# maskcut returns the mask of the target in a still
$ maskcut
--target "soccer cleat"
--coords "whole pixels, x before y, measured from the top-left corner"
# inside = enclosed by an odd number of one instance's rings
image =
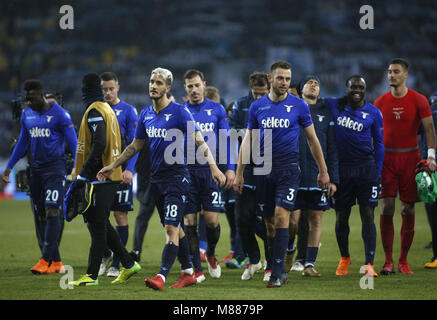
[[[163,278],[159,275],[156,275],[154,278],[150,279],[149,278],[145,279],[145,285],[150,288],[161,291],[163,290],[164,282]]]
[[[229,261],[233,258],[234,252],[232,251],[230,251],[228,255],[219,261],[221,262],[219,263],[223,263]]]
[[[205,275],[203,271],[199,271],[195,272],[195,274],[197,283],[200,283],[205,281],[206,279]]]
[[[212,257],[207,256],[208,268],[209,274],[210,272],[211,277],[216,278],[220,278],[221,274],[221,268],[217,261],[216,257],[214,256],[210,256]]]
[[[52,261],[52,262],[49,267],[47,273],[51,274],[56,273],[60,273],[62,274],[66,272],[65,269],[64,265],[63,265],[62,261],[57,261],[59,262]]]
[[[380,272],[381,275],[391,275],[395,273],[393,262],[388,262],[386,261],[381,271]]]
[[[228,268],[233,269],[238,269],[245,268],[247,265],[249,260],[250,259],[246,258],[241,262],[238,262],[238,260],[234,258],[233,258],[230,260],[225,262],[225,266]]]
[[[437,258],[434,258],[433,261],[426,263],[424,267],[427,268],[432,269],[437,268]]]
[[[372,264],[368,263],[365,267],[364,275],[376,277],[378,277],[378,274],[376,273]]]
[[[296,248],[292,250],[287,250],[286,253],[284,261],[284,269],[287,273],[292,269],[293,265],[293,258],[296,251]]]
[[[339,276],[347,275],[349,270],[349,267],[351,263],[351,258],[349,257],[341,257],[339,264],[336,270],[336,275]]]
[[[125,282],[136,273],[140,270],[141,270],[141,266],[136,262],[134,262],[134,264],[132,267],[128,268],[121,268],[120,274],[119,275],[116,279],[111,282],[113,284],[120,284]]]
[[[266,282],[268,282],[270,279],[272,272],[271,270],[265,270],[264,273],[263,281]]]
[[[112,266],[108,269],[107,274],[107,276],[110,277],[118,277],[120,274],[120,270],[117,268]]]
[[[49,262],[48,262],[42,258],[41,258],[36,265],[35,265],[29,270],[34,274],[44,274],[48,273],[49,266]]]
[[[107,271],[106,270],[112,261],[113,259],[113,252],[110,253],[112,254],[108,257],[103,257],[102,260],[98,274],[100,276],[105,275],[103,274]]]
[[[279,278],[273,275],[271,275],[270,279],[267,285],[267,288],[276,288],[288,283],[288,274],[284,272],[281,275]]]
[[[82,277],[75,281],[71,282],[69,282],[70,285],[79,286],[95,286],[99,284],[98,279],[95,280],[90,277],[92,275],[88,274],[85,274],[87,275],[83,275]]]
[[[195,274],[194,273],[190,275],[190,274],[184,272],[178,277],[178,281],[173,285],[169,287],[172,288],[178,288],[187,287],[193,285],[197,283],[197,279]]]
[[[408,263],[406,262],[399,262],[398,266],[398,270],[403,274],[413,274],[413,273],[409,267]]]
[[[312,265],[307,265],[302,273],[302,276],[311,277],[320,277],[322,276],[321,273],[317,272]]]
[[[303,263],[299,260],[297,260],[293,265],[290,270],[291,271],[296,271],[300,272],[304,270],[305,267],[304,267]]]
[[[258,271],[262,269],[262,264],[263,263],[259,262],[256,264],[248,264],[241,277],[241,280],[249,280],[253,278],[254,274]]]

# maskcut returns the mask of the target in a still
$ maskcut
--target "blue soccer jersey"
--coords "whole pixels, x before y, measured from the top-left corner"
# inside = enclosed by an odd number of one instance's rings
[[[270,100],[269,95],[265,95],[252,103],[249,112],[248,129],[252,130],[255,129],[260,129],[260,153],[262,157],[267,152],[271,152],[272,156],[272,168],[283,168],[289,165],[298,163],[299,159],[299,143],[300,127],[306,127],[311,126],[312,122],[309,108],[305,101],[292,95],[288,94],[286,98],[279,102],[274,102]],[[266,130],[271,130],[272,138],[271,144],[264,145],[264,138]]]
[[[375,163],[380,175],[384,156],[383,131],[383,124],[382,115],[379,109],[367,102],[360,108],[354,109],[347,105],[345,105],[343,110],[339,110],[338,106],[340,98],[325,98],[325,104],[332,112],[336,126],[336,140],[338,148],[339,165],[360,166]]]
[[[37,167],[65,159],[65,139],[69,144],[75,158],[77,143],[77,139],[73,124],[70,115],[67,111],[57,104],[50,102],[51,108],[40,112],[35,111],[29,107],[23,110],[21,118],[21,130],[19,139],[6,168],[13,168],[17,161],[24,156],[27,150],[30,145],[31,161],[32,167]]]
[[[138,124],[138,114],[136,108],[130,105],[123,101],[120,101],[118,104],[111,106],[116,115],[119,125],[122,137],[123,149],[132,142],[135,136],[135,131]],[[129,170],[132,172],[134,172],[135,163],[138,156],[137,154],[129,160],[125,169]]]
[[[232,152],[230,152],[229,124],[225,109],[222,105],[205,98],[202,103],[193,105],[187,102],[183,105],[188,108],[201,132],[211,151],[215,156],[216,164],[225,164],[229,170],[235,170],[235,159]],[[203,157],[201,164],[197,161],[194,163],[187,162],[194,167],[210,167]],[[226,151],[226,158],[224,159],[220,159],[220,154],[224,155]],[[214,141],[210,141],[210,137],[215,137]],[[190,157],[190,152],[188,151],[187,157]],[[226,164],[221,162],[225,160]]]
[[[151,182],[157,182],[166,181],[177,175],[188,175],[184,153],[185,137],[189,132],[188,127],[191,123],[194,130],[199,131],[189,110],[185,106],[172,102],[158,113],[155,112],[152,105],[143,109],[140,114],[138,125],[135,135],[136,139],[145,139],[147,133],[149,140],[151,163]]]

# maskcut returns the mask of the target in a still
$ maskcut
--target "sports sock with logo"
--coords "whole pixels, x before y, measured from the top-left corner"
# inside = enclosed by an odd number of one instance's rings
[[[289,233],[288,228],[276,228],[276,234],[274,239],[273,256],[272,271],[272,275],[273,275],[279,278],[284,271],[284,265],[283,267],[285,253],[288,245]]]
[[[43,258],[47,261],[54,260],[58,246],[58,241],[60,229],[61,225],[60,226],[60,221],[58,216],[54,216],[50,217],[47,217],[47,221],[45,231],[44,239],[43,254]]]
[[[313,267],[317,258],[319,248],[317,247],[313,247],[307,246],[306,251],[305,266],[312,265]]]
[[[178,254],[179,246],[177,246],[172,242],[170,241],[165,245],[162,253],[162,257],[161,266],[159,272],[159,274],[163,275],[166,279],[174,262]]]
[[[179,239],[179,242],[178,259],[181,265],[181,269],[183,270],[192,268],[191,260],[190,257],[189,253],[190,251],[187,236],[182,237],[184,238]]]
[[[199,244],[197,230],[197,226],[185,226],[185,229],[187,241],[189,245],[189,251],[194,268],[196,271],[203,271],[203,268],[201,264],[199,248]]]
[[[220,231],[221,233],[220,224],[218,224],[217,227],[213,228],[206,227],[207,247],[207,252],[206,250],[207,256],[211,257],[215,255],[215,249],[220,237]]]

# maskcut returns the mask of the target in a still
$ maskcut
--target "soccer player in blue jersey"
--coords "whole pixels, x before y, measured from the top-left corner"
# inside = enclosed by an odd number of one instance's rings
[[[136,108],[121,100],[118,96],[120,85],[116,74],[109,72],[105,72],[100,75],[102,88],[105,101],[111,106],[115,113],[120,127],[122,143],[122,150],[133,141],[138,121],[138,114]],[[116,229],[124,246],[126,245],[129,236],[128,211],[133,211],[133,198],[132,181],[135,163],[137,155],[130,159],[122,168],[123,180],[116,195],[112,208],[116,224]],[[118,277],[120,261],[118,257],[113,255],[111,251],[108,249],[102,261],[101,267],[99,271],[99,275],[104,274],[109,263],[112,259],[112,263],[107,273],[108,277]]]
[[[145,283],[148,287],[158,290],[163,290],[164,284],[177,255],[183,270],[181,277],[191,277],[190,285],[196,283],[196,278],[189,259],[189,246],[182,228],[183,219],[190,180],[184,152],[185,142],[185,136],[190,133],[201,153],[203,153],[209,164],[213,178],[220,186],[224,185],[226,178],[216,165],[212,154],[204,140],[190,112],[186,107],[170,101],[166,94],[171,88],[173,76],[169,70],[162,68],[157,68],[152,71],[149,83],[149,95],[154,103],[148,107],[143,109],[139,117],[139,121],[134,140],[123,152],[118,160],[103,168],[98,174],[99,180],[105,180],[113,171],[140,151],[147,135],[149,140],[151,163],[151,191],[163,225],[166,233],[166,243],[163,249],[161,267],[156,277],[145,279]]]
[[[267,288],[279,287],[288,282],[287,273],[284,272],[284,257],[288,245],[289,233],[288,229],[290,213],[293,208],[300,182],[299,155],[299,142],[300,128],[302,127],[319,170],[317,181],[320,188],[324,189],[328,187],[329,177],[322,150],[313,126],[308,105],[301,99],[291,95],[288,92],[291,80],[291,65],[286,61],[277,61],[271,65],[269,79],[271,86],[269,94],[253,102],[249,111],[248,127],[240,149],[234,189],[240,193],[244,183],[243,173],[244,167],[243,157],[247,155],[254,143],[259,142],[259,150],[252,150],[252,156],[258,152],[264,160],[263,167],[255,168],[254,173],[257,177],[256,186],[257,203],[260,210],[272,228],[268,228],[268,232],[273,229],[275,233],[272,248],[272,273]],[[255,165],[260,166],[260,161],[256,158]]]
[[[196,159],[188,164],[191,180],[189,200],[185,212],[184,225],[193,258],[193,262],[198,278],[198,282],[204,279],[200,258],[197,233],[197,212],[203,214],[206,224],[207,249],[206,256],[208,264],[208,271],[213,278],[221,278],[221,269],[215,256],[215,249],[220,236],[219,214],[222,208],[220,187],[214,181],[207,162],[202,159]],[[225,138],[225,143],[227,157],[226,183],[225,188],[231,188],[235,175],[235,163],[231,163],[230,141],[228,137],[229,127],[227,115],[223,106],[204,97],[204,92],[206,85],[203,73],[194,69],[188,69],[184,75],[184,86],[189,100],[184,104],[193,116],[194,120],[204,136],[207,143],[217,162],[219,158],[220,140]],[[187,150],[187,158],[191,151]]]
[[[59,252],[58,243],[61,227],[59,216],[65,191],[66,176],[65,151],[65,141],[67,141],[74,156],[77,146],[77,139],[70,115],[67,111],[54,102],[49,102],[45,99],[41,82],[37,80],[27,80],[24,84],[25,100],[29,107],[23,110],[21,118],[21,129],[20,136],[5,170],[2,175],[3,182],[9,183],[9,176],[12,168],[26,153],[29,146],[31,157],[30,195],[37,214],[46,220],[42,257],[36,265],[30,269],[32,273],[37,274],[60,272],[63,266]]]
[[[378,205],[379,187],[384,156],[383,131],[382,113],[374,106],[364,100],[366,89],[365,79],[359,75],[353,75],[346,80],[346,96],[340,99],[325,98],[325,103],[332,112],[336,126],[336,139],[339,152],[339,187],[334,197],[335,201],[336,219],[335,230],[341,258],[335,274],[339,276],[347,275],[351,261],[348,245],[349,230],[349,219],[352,206],[358,202],[362,226],[362,237],[364,241],[366,274],[373,276],[378,276],[373,267],[376,244],[376,230],[374,222],[374,208]]]

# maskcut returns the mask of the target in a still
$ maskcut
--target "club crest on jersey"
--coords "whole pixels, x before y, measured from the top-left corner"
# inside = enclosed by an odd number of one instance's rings
[[[47,119],[48,124],[49,123],[53,117],[54,116],[46,115]]]
[[[369,115],[369,113],[366,113],[361,111],[363,118],[364,119],[366,119],[367,115]]]
[[[166,121],[170,121],[169,120],[172,115],[173,114],[164,114],[164,115],[166,119]]]
[[[400,119],[400,115],[405,111],[393,111],[393,112],[395,115],[395,119],[398,120]]]
[[[115,111],[117,118],[123,110],[115,109],[114,110]]]
[[[291,110],[291,108],[295,107],[292,105],[285,105],[283,106],[287,108],[287,112],[290,112]]]
[[[210,113],[214,110],[212,109],[203,109],[207,112],[208,116],[209,116],[213,115]]]
[[[322,115],[317,114],[317,115],[319,122],[323,122],[323,120],[325,117],[326,116]]]

